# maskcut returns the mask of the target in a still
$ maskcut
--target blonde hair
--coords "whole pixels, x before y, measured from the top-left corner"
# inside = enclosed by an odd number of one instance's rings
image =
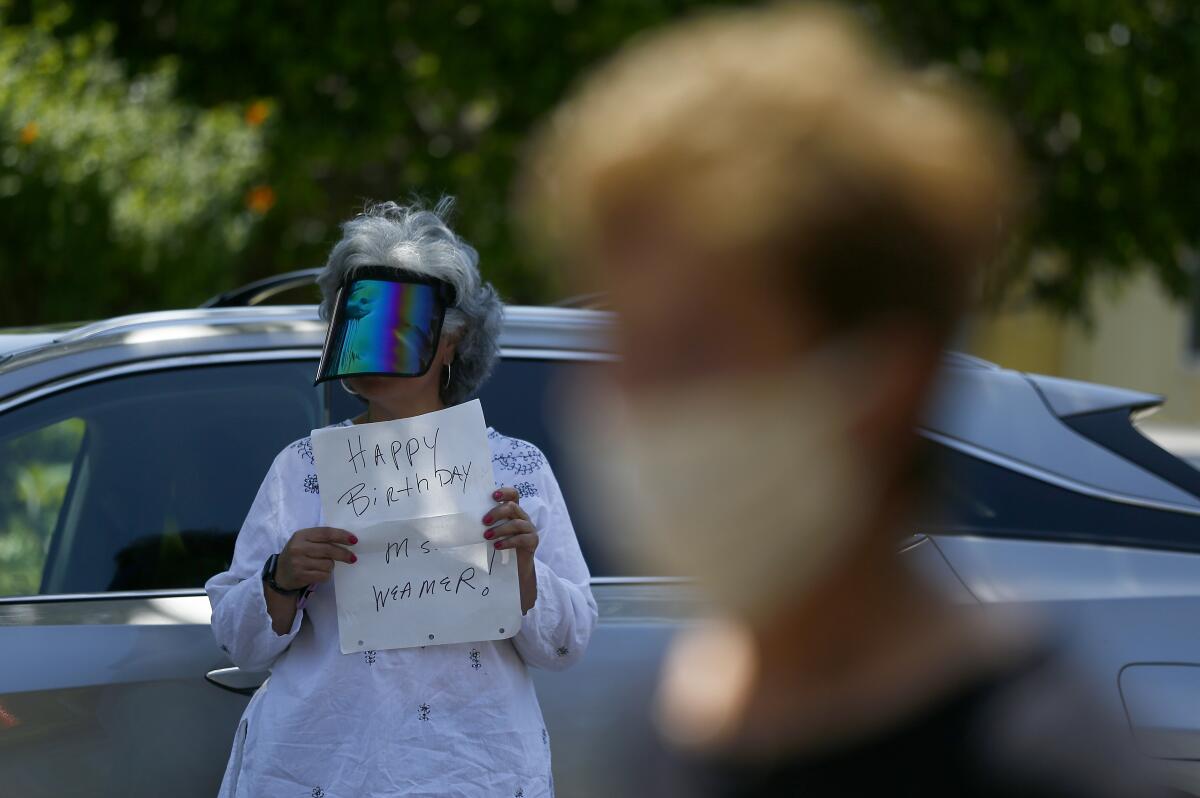
[[[711,13],[638,40],[591,76],[551,118],[535,139],[517,200],[531,238],[557,257],[578,255],[597,239],[612,213],[646,205],[665,212],[699,242],[719,249],[768,246],[800,278],[818,309],[840,322],[850,315],[913,311],[946,325],[958,317],[963,290],[974,267],[996,251],[1004,217],[1013,209],[1020,169],[1004,127],[959,89],[906,69],[876,47],[853,17],[825,5],[787,5],[760,9]],[[913,296],[913,283],[925,281],[930,297]]]

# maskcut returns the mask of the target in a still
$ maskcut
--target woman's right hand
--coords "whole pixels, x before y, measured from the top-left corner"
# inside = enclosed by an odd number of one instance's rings
[[[292,590],[328,581],[332,573],[335,560],[351,564],[358,558],[344,546],[358,543],[356,536],[345,530],[332,527],[314,527],[297,530],[292,536],[280,554],[276,565],[275,582],[281,589]]]

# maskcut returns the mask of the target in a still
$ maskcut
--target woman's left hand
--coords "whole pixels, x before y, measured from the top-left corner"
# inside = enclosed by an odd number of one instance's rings
[[[516,489],[511,487],[501,487],[492,494],[499,503],[483,517],[483,523],[491,528],[483,532],[484,538],[494,542],[494,547],[502,551],[510,549],[516,551],[521,594],[522,613],[526,613],[536,604],[537,590],[533,556],[539,542],[538,531],[519,504],[519,495]]]

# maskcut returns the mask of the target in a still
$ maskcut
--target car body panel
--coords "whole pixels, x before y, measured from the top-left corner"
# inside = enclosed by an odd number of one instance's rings
[[[0,778],[5,794],[32,796],[70,796],[101,795],[160,796],[164,794],[215,795],[222,770],[213,766],[228,757],[232,734],[247,699],[213,687],[196,675],[224,661],[208,626],[208,598],[201,596],[54,601],[0,606],[0,647],[6,652],[0,669],[1,703],[10,722],[0,732]]]
[[[936,536],[931,538],[971,593],[985,604],[1026,611],[1050,625],[1047,633],[1059,640],[1104,713],[1121,723],[1129,723],[1141,752],[1154,759],[1165,781],[1189,794],[1200,794],[1200,713],[1184,713],[1181,708],[1200,706],[1200,637],[1195,631],[1200,612],[1200,554],[1110,546],[962,536]],[[1151,663],[1171,663],[1176,670],[1143,670]]]
[[[35,602],[0,604],[0,648],[7,653],[0,665],[0,781],[11,794],[30,798],[118,794],[132,798],[157,798],[166,793],[185,798],[216,795],[239,717],[249,699],[206,681],[205,673],[232,665],[215,644],[209,625],[209,602],[201,591],[187,595],[82,599],[59,598]],[[613,757],[627,756],[621,736],[612,732],[644,719],[660,662],[671,636],[701,605],[680,580],[600,580],[593,587],[601,615],[588,654],[578,666],[563,672],[534,671],[534,679],[552,741],[557,790],[564,795],[607,795],[610,789],[626,789],[628,774],[612,767]]]

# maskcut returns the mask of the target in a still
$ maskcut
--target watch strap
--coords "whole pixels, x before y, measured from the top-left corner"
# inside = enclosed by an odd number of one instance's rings
[[[275,578],[279,555],[275,552],[267,560],[264,564],[263,573],[263,578],[272,590],[282,595],[289,596],[297,596],[301,594],[305,591],[304,587],[293,589],[287,589],[283,588],[276,583]]]

